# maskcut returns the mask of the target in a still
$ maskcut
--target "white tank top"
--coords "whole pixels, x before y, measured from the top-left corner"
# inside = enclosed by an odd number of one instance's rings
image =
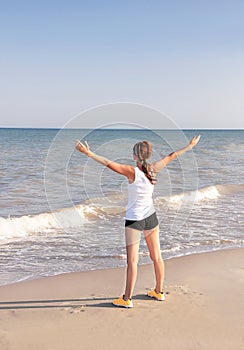
[[[151,184],[149,180],[141,170],[137,167],[135,167],[135,179],[133,183],[128,183],[128,203],[126,211],[126,219],[129,220],[136,220],[136,221],[144,219],[148,217],[155,212],[153,204],[152,196],[154,188],[154,185]]]

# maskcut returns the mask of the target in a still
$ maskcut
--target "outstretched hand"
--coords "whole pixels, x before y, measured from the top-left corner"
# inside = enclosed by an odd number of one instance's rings
[[[201,135],[197,135],[196,137],[195,135],[189,143],[189,146],[192,148],[196,146],[200,139]]]
[[[90,151],[89,146],[87,142],[88,141],[85,141],[85,145],[81,142],[78,140],[77,142],[76,140],[75,148],[82,153],[86,155],[88,155]]]

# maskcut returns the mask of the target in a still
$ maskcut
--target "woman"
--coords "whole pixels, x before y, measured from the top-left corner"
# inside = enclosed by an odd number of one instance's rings
[[[152,156],[152,145],[147,141],[138,142],[133,148],[133,158],[136,162],[136,167],[115,162],[94,153],[90,150],[86,140],[84,144],[79,141],[76,142],[76,149],[87,156],[116,172],[128,178],[128,203],[126,213],[125,230],[125,234],[127,257],[127,267],[126,286],[124,294],[113,301],[113,305],[129,308],[133,307],[132,298],[133,291],[137,275],[138,251],[139,251],[140,237],[142,230],[149,250],[151,260],[153,261],[156,281],[156,285],[154,289],[148,292],[147,296],[155,299],[161,301],[165,299],[163,291],[164,269],[164,263],[161,254],[159,238],[159,226],[155,210],[153,204],[152,195],[156,178],[156,174],[164,168],[169,162],[191,149],[198,143],[200,136],[194,136],[187,146],[157,161],[150,164],[146,162]]]

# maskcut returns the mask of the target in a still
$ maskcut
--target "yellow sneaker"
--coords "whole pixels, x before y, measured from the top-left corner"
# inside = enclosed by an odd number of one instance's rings
[[[113,300],[113,305],[121,307],[130,308],[134,307],[133,306],[132,300],[130,299],[125,300],[124,301],[123,296],[121,296],[118,298]]]
[[[164,301],[165,300],[165,296],[163,292],[157,293],[155,289],[150,291],[147,294],[148,297],[154,298],[160,301]]]

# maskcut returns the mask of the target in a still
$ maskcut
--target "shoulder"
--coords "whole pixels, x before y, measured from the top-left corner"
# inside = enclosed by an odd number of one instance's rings
[[[122,164],[115,162],[110,162],[107,166],[107,167],[116,172],[127,177],[129,179],[134,179],[135,174],[135,170],[133,166],[129,165]]]

